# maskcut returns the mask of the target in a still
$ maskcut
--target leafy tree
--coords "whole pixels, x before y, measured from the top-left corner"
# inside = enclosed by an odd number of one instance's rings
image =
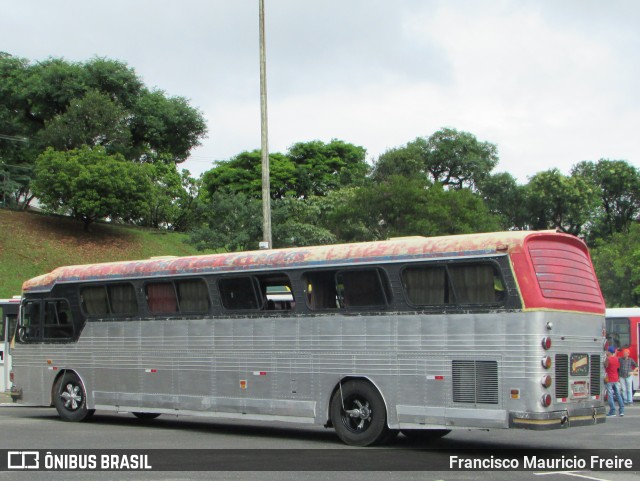
[[[261,153],[258,149],[251,152],[243,152],[228,161],[221,161],[212,169],[202,174],[203,196],[213,196],[216,192],[221,191],[236,193],[243,193],[257,199],[261,198],[262,188],[261,163]],[[294,167],[282,154],[276,153],[269,154],[270,168],[271,198],[275,199],[294,194],[295,182]]]
[[[121,62],[98,57],[83,63],[54,58],[35,63],[0,52],[0,135],[29,139],[28,143],[9,142],[0,138],[0,160],[11,165],[33,165],[37,157],[50,146],[62,150],[74,150],[83,146],[105,146],[108,153],[119,153],[129,160],[140,162],[160,162],[179,163],[187,158],[191,149],[199,144],[207,129],[201,112],[190,106],[187,100],[181,97],[172,97],[159,90],[151,90],[146,87],[132,68]],[[20,196],[28,202],[30,177],[21,185]]]
[[[369,168],[365,161],[365,149],[336,139],[327,144],[320,141],[314,141],[294,144],[286,154],[274,153],[270,154],[270,172],[271,198],[278,199],[287,197],[306,198],[313,196],[322,196],[333,190],[348,186],[363,184]],[[203,186],[207,194],[211,195],[220,190],[229,190],[233,192],[242,192],[256,198],[261,198],[261,151],[255,150],[251,152],[244,152],[227,161],[218,162],[215,167],[203,175]]]
[[[346,187],[363,185],[365,177],[369,171],[369,167],[365,161],[366,149],[340,140],[334,139],[328,144],[319,141],[301,142],[295,144],[288,149],[287,156],[296,167],[297,189],[296,196],[301,197],[307,197],[313,195],[322,196],[333,190]]]
[[[572,176],[580,177],[591,183],[599,200],[599,204],[592,215],[593,228],[591,237],[606,237],[619,232],[628,232],[631,225],[640,213],[640,171],[625,161],[601,159],[597,162],[583,161],[572,168]]]
[[[640,227],[639,223],[632,223],[628,232],[618,232],[606,239],[599,239],[591,250],[592,258],[602,292],[608,307],[632,307],[640,304]]]
[[[594,190],[590,183],[578,176],[566,176],[560,173],[558,169],[551,169],[532,176],[527,187],[527,205],[529,213],[529,224],[535,230],[556,228],[566,233],[577,235],[581,234],[584,227],[588,225],[591,215],[596,203],[596,199]]]
[[[435,184],[426,189],[421,179],[411,179],[401,176],[393,176],[386,181],[358,189],[350,203],[339,208],[332,214],[334,233],[346,241],[380,240],[392,237],[415,235],[432,236],[497,230],[498,223],[496,218],[489,213],[481,198],[468,189],[446,190],[439,184]]]
[[[48,149],[40,155],[36,163],[33,189],[43,205],[51,211],[59,213],[69,213],[75,218],[82,221],[86,231],[91,223],[99,219],[109,218],[113,220],[134,221],[143,216],[148,210],[148,200],[152,186],[143,166],[127,161],[120,155],[109,156],[101,147],[93,149],[84,147],[80,149],[63,152]]]
[[[185,231],[195,225],[196,217],[196,201],[199,183],[196,179],[192,178],[189,171],[184,169],[179,173],[173,164],[164,163],[144,164],[144,169],[150,181],[151,188],[148,199],[148,211],[137,223],[147,227],[160,228],[177,231]]]
[[[499,174],[489,175],[481,181],[478,187],[479,191],[491,213],[495,214],[500,220],[500,228],[504,230],[524,230],[528,228],[528,222],[530,218],[527,208],[526,202],[527,196],[527,186],[519,185],[516,180],[511,174],[505,173],[497,173]]]
[[[458,131],[450,128],[443,128],[427,138],[418,137],[404,147],[393,149],[380,156],[376,164],[374,172],[374,178],[379,181],[394,175],[401,175],[409,177],[421,176],[429,179],[433,182],[452,188],[461,189],[465,187],[474,188],[485,179],[498,162],[497,147],[489,142],[479,142],[472,133]]]
[[[323,208],[322,197],[315,197],[307,199],[299,199],[288,197],[275,200],[272,205],[273,242],[275,247],[287,247],[332,244],[337,242],[336,236],[320,223]]]
[[[261,201],[241,193],[221,190],[214,193],[207,201],[200,204],[200,216],[204,221],[190,232],[189,243],[195,246],[198,250],[217,249],[228,251],[254,250],[262,237]]]
[[[103,146],[110,153],[118,152],[124,154],[130,151],[131,135],[128,125],[128,113],[123,107],[111,100],[108,94],[102,93],[94,90],[88,92],[81,98],[72,100],[66,111],[53,117],[39,133],[38,139],[43,146],[49,146],[59,150],[70,150],[79,148],[85,145],[90,147]]]
[[[190,150],[200,144],[200,139],[207,133],[206,124],[200,112],[189,105],[187,99],[180,97],[169,97],[162,91],[150,91],[144,88],[131,110],[132,116],[130,124],[134,149],[130,157],[146,161],[155,161],[161,158],[177,163],[183,162],[188,158]]]

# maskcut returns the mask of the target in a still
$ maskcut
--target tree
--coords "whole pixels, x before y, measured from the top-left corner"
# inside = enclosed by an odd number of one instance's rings
[[[535,175],[531,178],[526,190],[530,226],[535,230],[556,228],[566,233],[577,235],[581,234],[584,227],[588,225],[596,202],[595,192],[591,185],[585,180],[578,176],[566,176],[560,173],[558,169],[551,169]]]
[[[519,185],[514,177],[507,173],[498,173],[493,175],[489,175],[480,182],[478,189],[482,197],[490,212],[497,216],[500,220],[501,229],[506,230],[524,230],[528,228],[529,216],[526,203],[527,193],[527,186]]]
[[[590,182],[599,200],[599,204],[594,211],[591,238],[607,237],[615,233],[627,232],[640,213],[640,171],[625,161],[601,159],[597,162],[583,161],[572,168],[572,176],[580,177]]]
[[[255,249],[262,237],[261,204],[259,200],[241,193],[221,190],[212,194],[208,200],[200,204],[200,217],[204,219],[202,223],[191,231],[188,242],[200,250],[212,249],[230,251],[239,251],[251,249]]]
[[[402,175],[408,177],[423,177],[447,187],[461,189],[465,187],[475,189],[495,167],[498,161],[497,148],[494,144],[478,141],[473,134],[449,128],[443,128],[427,138],[419,137],[402,147],[389,150],[379,158],[374,169],[374,179],[380,181],[393,175]]]
[[[490,214],[480,197],[468,189],[445,190],[441,184],[435,184],[425,189],[422,179],[411,179],[401,176],[391,176],[386,182],[373,184],[356,190],[351,202],[340,207],[332,214],[332,231],[345,241],[355,241],[380,240],[392,237],[415,235],[431,236],[488,231],[496,230],[498,224],[496,218]]]
[[[91,147],[103,146],[109,154],[117,152],[126,155],[131,149],[131,133],[128,126],[128,113],[122,106],[112,100],[107,94],[92,90],[79,99],[73,99],[65,112],[57,115],[47,122],[45,128],[38,133],[38,139],[41,145],[52,147],[57,150],[73,150],[86,145]]]
[[[366,149],[335,139],[328,144],[318,141],[295,143],[286,154],[274,153],[270,154],[271,197],[276,200],[287,197],[306,198],[313,196],[322,196],[333,190],[348,186],[363,184],[369,168],[365,161]],[[215,167],[203,175],[203,186],[206,193],[211,195],[220,190],[229,190],[233,192],[242,192],[256,198],[261,198],[261,155],[259,149],[251,152],[244,152],[229,160],[218,162]]]
[[[312,195],[321,196],[339,188],[363,185],[365,178],[369,171],[369,167],[365,161],[366,149],[340,140],[334,139],[328,145],[320,141],[300,142],[295,144],[288,149],[287,156],[296,167],[297,189],[296,196],[301,197],[307,197]]]
[[[184,230],[190,224],[193,211],[192,204],[196,195],[197,181],[191,177],[188,171],[184,170],[179,174],[173,164],[158,163],[154,164],[144,164],[144,169],[150,180],[150,191],[148,199],[148,212],[140,219],[139,223],[144,226],[156,228],[163,228],[171,230]]]
[[[288,247],[333,244],[337,242],[336,236],[321,224],[321,220],[323,213],[322,197],[314,197],[307,199],[301,199],[286,197],[274,201],[272,205],[272,214],[274,247]]]
[[[606,301],[606,305],[610,307],[632,307],[640,304],[640,224],[632,222],[628,232],[618,232],[605,239],[599,239],[591,250],[593,262],[598,278],[601,290]]]
[[[52,212],[61,213],[69,213],[75,218],[82,221],[87,232],[91,223],[99,219],[109,218],[113,220],[134,221],[144,216],[148,209],[148,201],[151,191],[151,182],[143,166],[127,161],[118,154],[109,156],[101,146],[94,149],[84,147],[80,149],[63,152],[48,149],[40,155],[36,163],[33,189],[43,205]]]
[[[203,195],[211,197],[217,192],[242,193],[256,199],[261,198],[261,154],[259,150],[248,152],[243,152],[229,160],[217,162],[216,166],[202,175]],[[270,165],[271,197],[275,199],[294,194],[295,190],[295,168],[284,155],[277,153],[269,153]]]
[[[6,136],[29,139],[29,143],[21,144],[0,139],[0,160],[13,165],[33,165],[37,157],[50,146],[62,150],[74,150],[83,146],[105,146],[108,153],[120,153],[130,161],[180,163],[187,158],[191,149],[199,144],[207,130],[202,113],[189,105],[188,101],[181,97],[168,96],[164,91],[147,89],[133,69],[121,62],[97,57],[86,62],[70,62],[63,59],[53,58],[35,63],[0,52],[0,133]],[[29,178],[21,188],[21,197],[29,199]]]

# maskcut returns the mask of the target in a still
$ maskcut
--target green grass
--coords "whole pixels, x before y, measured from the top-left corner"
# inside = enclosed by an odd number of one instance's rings
[[[0,298],[7,298],[21,293],[21,286],[25,280],[49,272],[59,266],[126,260],[143,259],[154,256],[171,255],[181,256],[199,254],[197,250],[184,242],[187,237],[183,234],[103,223],[92,224],[89,233],[84,232],[82,224],[69,218],[0,209]]]

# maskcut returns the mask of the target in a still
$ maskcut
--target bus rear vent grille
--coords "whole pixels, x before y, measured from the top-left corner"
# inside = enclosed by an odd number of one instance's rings
[[[602,380],[601,373],[601,359],[600,355],[590,355],[590,390],[592,396],[597,396],[601,395],[601,384]]]
[[[481,404],[499,404],[499,399],[498,367],[496,361],[452,360],[453,402]]]
[[[555,359],[555,394],[557,399],[562,398],[567,398],[569,395],[569,358],[567,354],[556,354]]]

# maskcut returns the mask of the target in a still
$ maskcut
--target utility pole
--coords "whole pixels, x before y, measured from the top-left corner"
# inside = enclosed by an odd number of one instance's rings
[[[261,147],[262,169],[262,193],[263,215],[263,241],[260,245],[261,248],[271,249],[272,245],[271,220],[270,185],[267,118],[267,98],[266,75],[266,58],[265,35],[264,8],[264,0],[259,0],[259,33],[260,55],[260,90],[261,112]]]

